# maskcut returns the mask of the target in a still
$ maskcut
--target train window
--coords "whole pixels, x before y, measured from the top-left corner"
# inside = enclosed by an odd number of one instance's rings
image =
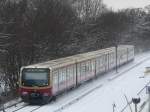
[[[66,74],[66,80],[68,80],[70,75],[69,71],[70,73],[69,68],[70,67],[67,67]]]
[[[88,61],[85,62],[85,67],[87,73],[89,70],[89,65]]]
[[[72,78],[74,74],[73,65],[70,66],[71,73],[70,77]]]
[[[28,69],[24,69],[22,72],[22,84],[25,86],[30,86],[28,87],[33,86],[40,86],[38,87],[47,86],[49,83],[49,69],[39,68],[38,69],[36,68],[32,69],[34,68],[26,68]]]
[[[85,72],[88,72],[89,70],[88,66],[88,62],[89,61],[85,62]]]
[[[71,71],[71,67],[69,65],[68,70],[68,78],[70,79],[72,74]]]
[[[95,60],[91,60],[92,70],[92,71],[95,70]]]
[[[90,70],[92,73],[92,68],[91,59],[90,61],[90,65],[89,68],[90,66]]]
[[[56,71],[53,71],[53,83],[56,84],[58,83],[58,70],[54,70]]]
[[[77,66],[77,73],[79,77],[80,75],[81,67],[81,63],[78,63]]]
[[[65,81],[66,77],[66,68],[62,68],[62,81]]]
[[[105,55],[102,55],[102,66],[106,65],[105,64],[106,59],[105,61]]]
[[[99,63],[99,60],[100,59],[96,58],[96,66],[98,72]]]
[[[75,80],[76,70],[76,65],[73,65],[73,77]]]
[[[100,68],[101,64],[101,57],[100,55],[98,63],[98,67]]]
[[[111,64],[112,66],[115,60],[115,53],[111,53]]]
[[[90,61],[87,61],[87,66],[86,64],[87,70],[88,73],[90,70]]]
[[[59,82],[60,84],[63,80],[62,75],[62,69],[59,69]]]
[[[71,64],[69,67],[68,65],[67,72],[67,79],[69,79],[73,77],[73,66]]]
[[[101,60],[102,57],[100,55],[99,60],[99,69],[101,67],[102,59]]]
[[[82,74],[86,72],[86,64],[87,63],[83,62],[81,64],[81,72]]]
[[[71,65],[70,68],[70,78],[72,78],[73,72]]]

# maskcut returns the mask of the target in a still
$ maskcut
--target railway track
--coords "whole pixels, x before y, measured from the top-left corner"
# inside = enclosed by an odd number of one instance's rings
[[[16,112],[28,106],[28,104],[25,105],[17,109],[12,111],[12,112]]]
[[[17,112],[25,110],[29,112],[32,112],[42,107],[43,106],[45,105],[39,106],[33,106],[28,104],[24,104],[24,105],[17,107],[19,106],[14,106],[17,108],[13,109],[12,109],[9,111],[7,107],[7,110],[4,111],[6,112]],[[0,112],[3,112],[2,109]]]
[[[95,91],[103,86],[103,84],[100,84],[95,87],[87,91],[81,95],[72,100],[65,104],[61,106],[52,112],[59,112],[64,109],[72,105],[85,97],[91,93]],[[112,79],[108,79],[108,82],[114,80],[119,77],[131,70],[140,65],[146,61],[150,59],[150,57],[147,58],[135,64],[129,68],[118,74],[116,76],[111,78]],[[45,105],[39,106],[32,106],[28,104],[27,104],[19,108],[16,108],[18,109],[11,111],[14,112],[18,112],[22,110],[28,110],[28,112],[33,112],[39,109]],[[143,88],[136,94],[140,95],[142,91],[143,91],[146,86],[150,84],[150,82],[148,82],[144,88]],[[123,112],[125,110],[126,107],[127,109],[127,104],[125,107],[125,109],[124,107],[121,112]],[[131,103],[131,102],[132,101],[128,102]]]
[[[13,112],[23,111],[24,110],[28,112],[32,112],[36,110],[37,110],[43,106],[37,106],[27,105],[25,106],[20,108],[16,110],[12,111]]]
[[[24,102],[20,101],[18,102],[6,107],[4,107],[4,110],[12,107],[18,107],[16,106]],[[0,108],[0,112],[3,111],[3,108]]]

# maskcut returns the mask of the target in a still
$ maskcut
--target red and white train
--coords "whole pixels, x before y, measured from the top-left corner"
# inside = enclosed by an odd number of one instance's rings
[[[24,102],[41,102],[47,103],[51,100],[56,98],[56,96],[64,91],[68,90],[77,86],[84,83],[86,81],[96,77],[102,74],[111,70],[116,67],[116,63],[118,67],[134,59],[134,46],[130,45],[119,45],[117,48],[113,47],[108,48],[95,51],[76,55],[58,59],[45,62],[31,65],[27,66],[21,68],[20,79],[19,93]],[[117,57],[117,61],[116,62],[116,57]]]

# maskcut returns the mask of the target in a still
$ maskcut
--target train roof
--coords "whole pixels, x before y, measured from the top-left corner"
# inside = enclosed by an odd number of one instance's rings
[[[53,69],[58,68],[69,65],[83,61],[94,58],[98,57],[109,52],[111,52],[115,50],[115,47],[111,47],[109,48],[103,49],[90,52],[79,54],[71,56],[65,57],[66,58],[61,58],[53,60],[52,60],[45,62],[31,65],[29,65],[21,68],[48,68]],[[123,49],[128,47],[132,47],[129,45],[119,45],[118,47],[119,49]]]

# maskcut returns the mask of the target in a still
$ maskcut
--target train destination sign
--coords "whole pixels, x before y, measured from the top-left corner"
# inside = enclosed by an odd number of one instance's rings
[[[50,70],[47,68],[24,68],[23,71],[28,72],[46,72]]]

